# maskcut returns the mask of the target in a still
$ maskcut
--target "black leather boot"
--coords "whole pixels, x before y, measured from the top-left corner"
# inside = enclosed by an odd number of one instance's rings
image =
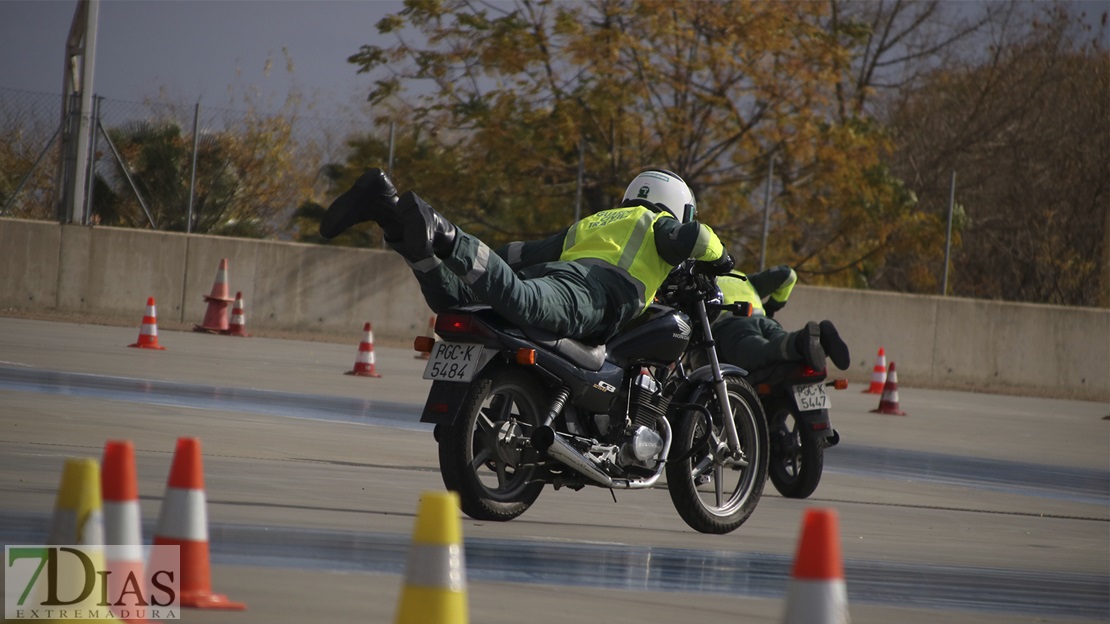
[[[387,242],[407,259],[414,261],[434,256],[442,258],[450,254],[454,245],[457,228],[421,198],[412,191],[406,191],[399,199],[396,210],[403,233],[398,241],[387,235]]]
[[[810,321],[806,324],[805,328],[794,333],[794,346],[806,365],[816,370],[824,370],[826,366],[825,361],[826,355],[821,344],[821,330],[818,323]]]
[[[850,365],[850,356],[848,347],[841,337],[831,321],[825,320],[819,323],[820,331],[820,342],[823,349],[827,355],[838,369],[843,370],[847,370]]]
[[[387,239],[401,237],[401,225],[397,218],[396,209],[398,198],[395,187],[382,170],[377,168],[372,168],[362,175],[351,188],[334,200],[327,210],[320,224],[319,233],[326,239],[333,238],[356,224],[371,221],[379,223],[385,231]]]

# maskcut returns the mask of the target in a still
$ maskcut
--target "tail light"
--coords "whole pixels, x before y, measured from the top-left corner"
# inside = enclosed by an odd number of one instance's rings
[[[818,370],[808,366],[803,366],[800,372],[800,376],[805,377],[810,377],[823,375],[825,371],[823,370]]]
[[[472,315],[468,314],[450,313],[444,313],[437,316],[435,324],[435,333],[442,335],[447,334],[455,334],[485,336],[493,336],[492,332],[479,320]]]
[[[473,322],[473,318],[469,315],[448,313],[438,315],[435,322],[435,329],[436,333],[470,333]]]

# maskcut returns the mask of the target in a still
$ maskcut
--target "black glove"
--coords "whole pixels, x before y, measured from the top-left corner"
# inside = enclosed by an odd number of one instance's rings
[[[734,268],[735,264],[733,257],[726,250],[719,259],[714,261],[697,261],[695,264],[695,273],[701,274],[718,275],[726,275]]]

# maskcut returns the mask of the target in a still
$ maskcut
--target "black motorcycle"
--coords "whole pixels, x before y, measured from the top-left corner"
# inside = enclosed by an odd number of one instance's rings
[[[655,486],[665,474],[671,499],[682,520],[699,532],[722,534],[735,530],[755,511],[766,480],[769,460],[767,424],[759,399],[738,368],[719,364],[712,346],[711,315],[749,312],[747,304],[723,306],[713,278],[699,273],[697,263],[689,262],[676,269],[661,295],[661,303],[655,303],[607,344],[594,346],[510,323],[485,306],[464,306],[439,313],[434,328],[441,341],[418,337],[415,348],[431,354],[423,377],[434,380],[420,421],[434,424],[444,486],[458,493],[463,513],[478,520],[508,521],[519,516],[531,506],[547,484],[578,490],[588,485],[612,489],[643,489]],[[691,344],[702,345],[708,364],[689,371],[680,360]]]
[[[824,450],[837,444],[841,436],[832,426],[829,411],[831,404],[826,388],[845,389],[848,380],[840,379],[827,381],[827,369],[816,370],[800,362],[783,362],[771,366],[743,372],[747,381],[755,388],[767,419],[770,443],[769,477],[778,492],[788,498],[807,498],[817,489],[823,474]],[[701,349],[692,349],[684,359],[695,366],[708,362]],[[743,279],[731,273],[721,279]]]
[[[797,362],[787,362],[749,372],[748,380],[756,389],[767,417],[771,447],[769,477],[778,492],[788,498],[807,498],[816,490],[822,477],[825,449],[836,445],[840,439],[839,433],[832,427],[829,411],[831,404],[826,388],[845,389],[848,381],[841,379],[826,381],[827,373],[825,369],[817,370]]]

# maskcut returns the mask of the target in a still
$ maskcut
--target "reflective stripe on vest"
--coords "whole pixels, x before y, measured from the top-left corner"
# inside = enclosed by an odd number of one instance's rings
[[[722,293],[725,303],[747,302],[752,305],[752,315],[760,315],[765,314],[764,307],[760,297],[749,281],[726,277],[721,277],[716,281]],[[743,275],[742,273],[734,272],[732,274]]]
[[[631,280],[641,295],[641,305],[645,308],[673,267],[661,258],[655,246],[654,222],[661,218],[674,218],[665,213],[656,213],[642,207],[608,209],[583,219],[569,229],[566,235],[560,260],[616,267],[618,272]]]

